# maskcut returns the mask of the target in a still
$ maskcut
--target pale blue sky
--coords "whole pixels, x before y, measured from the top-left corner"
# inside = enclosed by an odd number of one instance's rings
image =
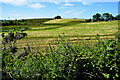
[[[80,18],[84,19],[88,18],[92,18],[92,15],[96,14],[94,13],[99,13],[101,14],[105,12],[107,12],[111,14],[113,14],[113,16],[116,16],[118,13],[118,2],[16,2],[18,3],[14,2],[10,2],[8,3],[4,2],[0,2],[0,5],[2,5],[2,17],[0,17],[0,19],[8,19],[9,16],[11,20],[12,19],[21,19],[25,18],[23,19],[30,18],[52,18],[58,15],[59,15],[63,18]]]

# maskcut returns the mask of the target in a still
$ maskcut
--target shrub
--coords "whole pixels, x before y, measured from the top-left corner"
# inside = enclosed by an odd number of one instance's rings
[[[86,22],[91,22],[91,19],[87,19]]]
[[[56,16],[55,19],[61,19],[61,16]]]
[[[37,51],[33,53],[29,44],[27,44],[27,49],[25,46],[23,53],[19,52],[18,53],[17,47],[12,47],[8,48],[9,49],[3,49],[3,48],[7,48],[8,47],[6,46],[2,46],[2,47],[3,53],[2,51],[3,59],[3,79],[11,79],[9,78],[16,79],[25,79],[23,78],[30,79],[32,78],[37,79],[55,79],[62,80],[60,79],[67,80],[76,80],[81,79],[86,80],[86,79],[90,80],[97,79],[103,80],[112,79],[119,79],[120,77],[120,53],[119,44],[117,39],[113,40],[109,40],[105,41],[99,39],[100,36],[98,34],[97,38],[98,43],[97,43],[93,45],[85,43],[78,46],[72,44],[62,37],[60,35],[61,40],[57,42],[59,42],[58,48],[52,47],[49,43],[49,48],[46,48],[46,50],[44,54],[40,51]],[[10,42],[14,42],[14,40],[19,39],[18,37],[16,38],[13,35],[13,33],[10,34],[12,35],[11,37],[16,39],[13,40],[10,39],[9,43],[11,47],[12,45],[15,44]],[[12,52],[13,49],[12,48],[17,51]],[[3,36],[4,39],[4,33],[2,36]]]

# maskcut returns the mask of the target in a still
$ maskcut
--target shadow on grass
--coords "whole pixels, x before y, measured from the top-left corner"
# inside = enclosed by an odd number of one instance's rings
[[[71,25],[82,23],[87,23],[84,21],[69,21],[71,22],[63,23],[48,23],[50,24],[46,23],[41,25],[46,26],[58,26],[56,27],[49,27],[41,29],[30,29],[26,31],[35,31],[44,30],[48,30],[60,28],[65,27]]]

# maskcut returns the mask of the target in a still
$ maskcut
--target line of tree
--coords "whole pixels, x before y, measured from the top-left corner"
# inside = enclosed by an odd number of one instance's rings
[[[114,17],[112,14],[107,13],[103,13],[102,15],[98,13],[97,13],[91,17],[93,17],[93,18],[93,22],[100,21],[109,21],[116,20],[120,20],[120,14]],[[87,19],[86,22],[91,22],[92,20],[92,19]]]
[[[26,25],[27,24],[23,18],[21,21],[15,20],[7,20],[3,21],[2,19],[2,26],[6,26],[15,25]]]

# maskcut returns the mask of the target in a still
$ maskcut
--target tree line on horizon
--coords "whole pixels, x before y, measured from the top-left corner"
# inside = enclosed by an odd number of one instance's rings
[[[2,24],[2,26],[6,26],[15,25],[27,25],[27,24],[25,19],[20,20],[14,19],[16,20],[1,20]]]
[[[103,13],[102,15],[99,13],[97,13],[91,17],[94,17],[91,19],[87,19],[86,22],[90,22],[94,21],[92,22],[103,21],[109,21],[116,20],[120,20],[120,14],[116,15],[115,17],[111,14],[107,13]]]
[[[116,15],[115,17],[111,14],[107,13],[99,14],[101,13],[97,13],[91,17],[94,17],[91,19],[86,19],[86,22],[93,22],[91,21],[95,22],[100,21],[98,22],[103,21],[109,21],[116,20],[120,20],[120,14]],[[26,24],[25,19],[19,20],[15,19],[17,20],[0,20],[2,22],[2,26],[6,26],[15,25],[26,25],[27,23]],[[55,19],[62,19],[62,17],[58,15],[53,18]],[[76,19],[75,17],[74,19]]]

